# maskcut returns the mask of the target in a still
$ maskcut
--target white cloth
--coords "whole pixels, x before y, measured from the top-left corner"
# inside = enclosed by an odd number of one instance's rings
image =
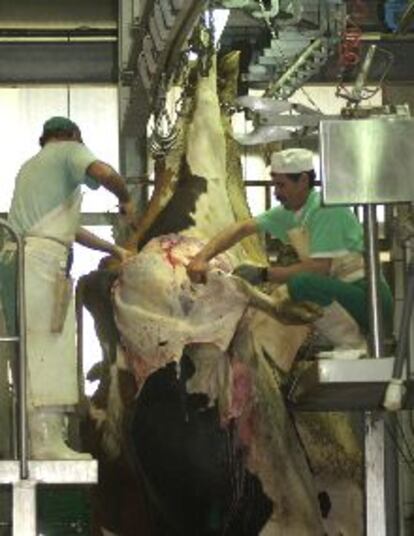
[[[29,409],[40,406],[59,405],[72,405],[77,403],[79,395],[78,390],[77,361],[75,330],[75,313],[73,296],[69,306],[62,333],[52,333],[50,328],[54,305],[56,276],[62,265],[66,265],[68,250],[64,245],[50,239],[29,235],[25,240],[25,266],[27,341],[28,373],[28,403]],[[79,209],[79,197],[75,195],[48,215],[32,229],[35,234],[46,236],[52,231],[54,235],[61,236],[60,230],[66,227],[68,219],[76,216]]]
[[[56,274],[59,270],[62,263],[66,263],[67,255],[67,248],[51,240],[40,238],[27,238],[25,249],[25,269],[27,328],[28,388],[28,405],[30,409],[34,407],[54,405],[72,405],[77,403],[78,398],[74,305],[72,298],[62,332],[58,333],[51,333],[51,323],[54,303]]]
[[[309,258],[309,233],[306,227],[300,226],[287,231],[289,242],[295,250],[300,260],[302,261],[307,258]]]

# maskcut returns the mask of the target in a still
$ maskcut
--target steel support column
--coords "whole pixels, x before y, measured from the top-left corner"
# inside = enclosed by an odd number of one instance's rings
[[[393,445],[391,444],[387,430],[392,432],[390,417],[381,412],[365,413],[365,476],[366,536],[397,536],[399,522],[397,513],[398,509],[398,467]],[[380,275],[377,231],[376,208],[375,204],[364,205],[364,223],[370,318],[369,348],[371,357],[378,359],[384,357],[384,343],[382,318],[378,286]]]
[[[36,511],[36,482],[29,480],[21,480],[13,484],[13,535],[24,536],[34,536],[37,534]]]
[[[139,184],[139,177],[145,176],[147,172],[146,145],[146,129],[142,122],[140,111],[140,104],[134,85],[134,72],[136,68],[132,63],[137,59],[136,40],[138,31],[137,26],[145,8],[146,0],[123,0],[119,2],[118,47],[118,61],[119,71],[118,80],[119,126],[119,146],[120,168],[121,173],[129,184],[139,210],[146,202],[142,194],[142,188]]]

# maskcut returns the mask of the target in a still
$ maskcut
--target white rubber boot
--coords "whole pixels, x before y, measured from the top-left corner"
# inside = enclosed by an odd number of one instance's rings
[[[333,302],[332,304],[324,308],[324,315],[319,319],[314,322],[315,327],[326,339],[334,345],[334,352],[321,352],[318,357],[333,358],[359,358],[366,354],[367,350],[367,346],[366,341],[357,323],[347,311],[337,302]]]
[[[29,413],[29,436],[31,448],[30,451],[30,458],[36,460],[87,460],[92,459],[91,454],[77,452],[68,447],[64,439],[66,432],[65,418],[64,413],[40,410],[35,410]]]

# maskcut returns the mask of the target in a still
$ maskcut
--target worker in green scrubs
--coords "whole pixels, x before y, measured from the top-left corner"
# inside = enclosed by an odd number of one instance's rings
[[[253,218],[233,224],[214,237],[191,261],[187,268],[188,275],[193,282],[199,283],[205,280],[209,267],[208,261],[220,253],[225,251],[244,238],[254,233],[267,232],[284,242],[293,245],[299,260],[288,266],[274,266],[270,267],[241,264],[233,273],[254,284],[268,281],[281,284],[277,290],[281,303],[291,299],[296,302],[311,301],[323,307],[324,315],[314,323],[318,329],[336,348],[349,349],[365,348],[365,335],[369,328],[367,291],[368,285],[365,275],[363,252],[364,247],[362,227],[349,207],[323,207],[319,193],[314,188],[315,176],[312,152],[302,148],[292,148],[271,154],[271,178],[279,205]],[[380,302],[385,323],[392,325],[393,303],[390,289],[382,276],[379,285]]]

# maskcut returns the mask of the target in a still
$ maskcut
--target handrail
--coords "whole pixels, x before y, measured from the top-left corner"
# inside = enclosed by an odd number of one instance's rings
[[[0,218],[0,228],[5,228],[10,234],[16,243],[17,249],[17,283],[16,287],[17,293],[17,336],[0,337],[0,342],[18,342],[18,355],[19,355],[17,380],[18,422],[18,452],[20,471],[20,478],[25,481],[29,476],[28,466],[27,437],[27,374],[26,317],[25,290],[25,281],[24,243],[23,239],[13,228],[8,222]]]

